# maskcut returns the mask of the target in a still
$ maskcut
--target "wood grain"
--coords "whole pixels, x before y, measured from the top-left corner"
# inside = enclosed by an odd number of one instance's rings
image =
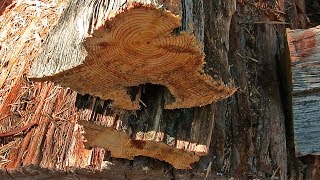
[[[320,66],[320,26],[303,30],[299,29],[295,30],[291,30],[287,29],[288,43],[290,51],[291,63],[292,78],[293,90],[292,94],[293,98],[293,115],[295,127],[296,149],[297,156],[301,156],[311,154],[320,154],[320,139],[318,138],[320,135]]]
[[[284,26],[280,24],[265,23],[255,24],[250,22],[269,22],[268,17],[261,12],[265,10],[280,13],[294,10],[294,8],[279,7],[283,0],[263,2],[270,6],[258,9],[252,4],[243,5],[233,0],[183,0],[183,23],[179,30],[189,30],[197,35],[197,41],[204,41],[206,57],[206,72],[228,80],[233,77],[239,90],[233,97],[215,104],[203,107],[169,111],[165,111],[161,113],[168,124],[166,130],[175,132],[179,122],[179,137],[188,137],[194,139],[205,135],[209,137],[210,150],[207,156],[201,157],[201,161],[192,165],[192,170],[177,171],[168,163],[145,157],[137,157],[133,160],[118,159],[110,157],[110,152],[99,149],[88,150],[84,148],[81,134],[84,130],[77,122],[80,114],[74,110],[76,94],[69,89],[53,86],[45,100],[45,104],[40,113],[40,122],[47,118],[51,120],[45,135],[42,139],[40,147],[36,146],[31,166],[24,166],[30,162],[25,162],[24,157],[32,151],[29,146],[35,135],[43,132],[34,128],[13,147],[7,153],[1,154],[11,162],[1,165],[0,178],[5,179],[31,179],[55,179],[59,178],[84,179],[100,178],[119,179],[140,179],[144,177],[151,179],[224,179],[230,178],[241,179],[268,179],[272,176],[279,179],[317,179],[313,174],[317,173],[319,160],[305,169],[305,164],[310,164],[309,160],[303,163],[291,160],[296,156],[289,157],[286,161],[287,152],[291,152],[293,148],[286,146],[284,134],[290,130],[286,124],[285,129],[281,103],[279,99],[279,87],[277,83],[276,63],[283,59],[279,56],[285,38],[282,38]],[[32,120],[36,108],[40,105],[39,100],[46,87],[44,83],[15,85],[20,91],[9,91],[18,71],[13,68],[0,92],[0,99],[10,93],[12,101],[3,105],[8,116],[2,117],[1,124],[8,131],[14,127],[7,125],[16,121],[26,123]],[[33,13],[34,5],[24,3],[13,8],[12,12],[3,14],[4,21],[0,21],[0,27],[7,27],[10,31],[17,14],[23,17],[32,18],[39,15]],[[65,4],[76,1],[55,1],[60,8],[41,6],[40,21],[49,18],[49,27],[55,25],[51,19],[59,19],[60,15]],[[131,111],[132,115],[141,114],[136,121],[131,121],[131,130],[143,130],[144,121],[149,123],[147,113],[158,112],[157,103],[151,108],[146,101],[142,100],[151,110]],[[1,48],[0,53],[6,52],[13,54],[17,38],[21,37],[20,31],[24,32],[25,27],[3,37],[8,45]],[[27,43],[18,61],[33,61],[28,55],[31,50],[36,55],[39,51],[38,46],[31,46],[38,43],[32,38]],[[101,118],[110,118],[104,113],[100,114],[96,113],[88,113],[86,119]],[[201,121],[193,126],[188,125],[193,111]],[[41,31],[36,30],[44,38],[49,29],[37,23]],[[60,34],[61,39],[68,38],[68,34],[76,33],[77,29],[69,33],[63,28]],[[15,119],[10,116],[15,110],[19,110],[21,117]],[[113,1],[104,0],[117,6],[118,1]],[[79,104],[92,103],[80,99]],[[143,143],[135,143],[139,148],[143,148]],[[154,118],[154,124],[158,123],[159,118]],[[136,122],[141,122],[136,129],[134,126]],[[40,0],[49,4],[52,0]],[[163,2],[173,2],[176,0],[163,0]],[[26,100],[26,109],[21,108]],[[196,132],[189,134],[191,127]],[[3,63],[8,62],[9,58],[4,58]],[[290,23],[297,20],[290,17]],[[100,106],[96,106],[97,111],[101,111]],[[83,15],[85,11],[78,6]],[[230,34],[226,31],[231,27]],[[13,67],[20,67],[19,63]],[[24,73],[29,70],[25,68]]]
[[[201,44],[197,42],[195,36],[187,32],[174,33],[174,29],[178,28],[182,25],[180,17],[164,9],[159,8],[156,4],[136,4],[131,5],[129,0],[120,10],[114,9],[116,15],[109,14],[107,21],[102,23],[103,26],[96,28],[88,35],[79,34],[84,41],[78,43],[79,49],[74,49],[70,55],[65,53],[71,52],[73,45],[67,42],[60,41],[59,32],[53,32],[44,46],[44,50],[33,66],[31,73],[31,79],[35,81],[52,81],[65,87],[69,87],[82,94],[89,94],[105,100],[113,100],[113,107],[131,110],[140,108],[138,96],[130,96],[127,91],[132,87],[150,83],[164,86],[168,88],[174,99],[165,103],[165,109],[190,108],[209,104],[231,96],[237,90],[232,84],[226,85],[218,78],[214,79],[203,71],[204,62],[204,54],[201,48]],[[78,22],[74,22],[71,16],[67,22],[76,26]],[[69,35],[70,41],[78,35]],[[90,31],[89,25],[84,32]],[[176,1],[172,6],[177,7]],[[72,57],[76,54],[80,57]],[[59,50],[60,46],[64,48]]]

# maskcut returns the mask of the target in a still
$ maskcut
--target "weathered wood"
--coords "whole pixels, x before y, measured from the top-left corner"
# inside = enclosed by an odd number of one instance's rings
[[[282,179],[286,179],[287,173],[287,158],[285,132],[285,123],[280,96],[276,62],[279,61],[279,54],[282,50],[280,44],[284,44],[284,40],[276,36],[284,33],[284,25],[273,25],[271,21],[281,21],[283,17],[280,12],[284,10],[284,5],[282,0],[277,1],[243,1],[237,4],[237,10],[232,18],[230,34],[230,45],[229,58],[225,66],[231,68],[222,68],[225,78],[234,78],[236,86],[239,88],[235,95],[228,99],[215,104],[215,115],[216,119],[214,133],[217,138],[213,138],[213,157],[219,157],[213,160],[216,171],[227,174],[240,179],[250,178],[269,177],[273,176]],[[221,12],[227,12],[227,6],[221,1],[215,1],[211,4],[215,3],[225,5],[221,7],[219,6],[208,7],[208,9],[225,9]],[[215,19],[222,17],[222,21],[228,18],[222,13],[212,17],[214,19],[207,24],[214,24]]]
[[[186,112],[178,110],[174,111],[170,110],[163,111],[164,97],[163,89],[153,85],[149,85],[144,88],[142,95],[142,99],[146,107],[139,111],[133,112],[123,111],[114,111],[108,107],[110,102],[98,99],[88,96],[82,96],[78,95],[76,104],[79,109],[79,122],[85,129],[86,147],[102,147],[111,152],[111,157],[133,159],[133,157],[142,155],[155,158],[166,161],[178,169],[185,169],[191,168],[191,164],[199,160],[199,156],[207,155],[212,134],[213,122],[212,110],[207,108],[200,108]],[[97,123],[96,125],[89,122]]]
[[[151,157],[168,162],[173,165],[176,169],[187,169],[191,168],[191,164],[195,162],[199,161],[199,156],[195,155],[192,153],[187,153],[174,147],[166,147],[170,146],[156,141],[161,141],[161,133],[154,134],[153,135],[151,131],[150,134],[144,134],[143,139],[139,140],[133,140],[130,136],[115,129],[106,127],[106,128],[100,125],[94,125],[85,121],[79,123],[85,126],[87,131],[86,138],[87,142],[84,144],[88,147],[94,147],[98,145],[98,147],[102,147],[110,151],[111,151],[111,156],[117,158],[124,158],[133,160],[134,156],[147,156]]]
[[[0,91],[0,111],[6,115],[0,114],[0,132],[13,130],[35,121],[34,117],[35,111],[40,104],[43,108],[37,116],[40,122],[49,119],[50,123],[46,128],[46,134],[33,153],[32,165],[26,167],[24,157],[28,156],[30,140],[40,132],[40,127],[33,128],[25,134],[15,135],[15,140],[10,137],[0,140],[1,179],[58,179],[90,179],[95,178],[110,179],[187,179],[260,179],[285,178],[286,173],[290,175],[287,179],[318,179],[319,160],[314,157],[303,159],[303,162],[293,160],[294,155],[285,160],[286,151],[291,152],[295,149],[287,146],[283,139],[284,131],[277,81],[276,64],[284,59],[279,54],[283,49],[286,39],[282,38],[284,30],[284,22],[279,22],[274,26],[275,17],[290,16],[290,11],[295,10],[292,6],[291,0],[281,1],[238,1],[237,10],[234,15],[235,1],[219,0],[214,1],[204,0],[183,0],[183,21],[181,31],[191,30],[195,33],[199,42],[203,42],[207,60],[211,60],[206,72],[228,80],[232,76],[239,90],[235,96],[215,104],[197,108],[162,112],[165,128],[165,133],[173,135],[177,128],[177,139],[191,140],[189,137],[210,136],[209,130],[198,130],[204,127],[210,129],[210,123],[213,128],[210,148],[207,156],[201,157],[199,162],[192,164],[192,170],[175,170],[170,164],[151,158],[139,157],[129,160],[112,158],[109,152],[99,148],[85,149],[82,140],[83,128],[76,123],[80,115],[74,108],[77,94],[67,89],[56,86],[52,87],[46,97],[44,107],[38,102],[47,87],[46,83],[32,83],[22,75],[28,72],[28,65],[24,66],[22,62],[32,62],[33,57],[37,56],[40,41],[35,38],[38,32],[42,40],[48,32],[47,19],[50,27],[58,19],[67,0],[35,0],[20,4],[0,17],[0,39],[2,47],[0,54],[1,73],[9,71]],[[158,123],[160,118],[152,118],[161,111],[156,100],[153,107],[149,105],[141,111],[128,111],[132,129],[147,132],[155,130],[152,126]],[[108,110],[108,114],[89,113],[87,119],[115,117],[122,120],[121,112]],[[30,19],[35,19],[36,26],[33,27],[31,38],[27,42],[17,41],[30,24]],[[16,60],[11,57],[18,42],[25,43]],[[140,95],[152,97],[142,99],[144,104],[159,98],[162,93],[148,94]],[[201,121],[193,127],[192,122],[194,118],[191,114],[197,115]],[[292,138],[286,123],[287,139]],[[281,5],[285,2],[291,6],[285,8]],[[6,66],[7,62],[12,62],[11,69]],[[81,100],[76,103],[85,104],[86,100]],[[230,35],[226,31],[231,26]],[[96,108],[101,113],[101,105]],[[174,0],[165,0],[168,4]],[[150,124],[144,130],[144,124]],[[195,129],[192,136],[189,131]],[[297,169],[288,168],[293,165]],[[261,5],[257,9],[256,4]],[[18,17],[19,23],[15,21]],[[205,141],[206,137],[200,140]]]
[[[78,108],[80,108],[78,120],[81,120],[85,128],[87,141],[87,147],[103,147],[110,151],[113,157],[132,159],[135,156],[142,155],[160,159],[170,163],[177,169],[190,168],[192,163],[199,160],[199,156],[207,155],[211,141],[214,119],[212,106],[191,109],[172,111],[164,111],[165,105],[172,102],[172,98],[168,90],[162,87],[152,85],[134,87],[130,90],[136,98],[140,99],[142,106],[140,110],[135,112],[129,112],[123,111],[117,115],[115,110],[110,108],[110,101],[105,101],[95,98],[79,95],[76,103]],[[111,21],[107,23],[107,27],[114,27],[116,30],[109,29],[106,34],[104,27],[94,32],[92,38],[88,38],[84,43],[92,44],[96,41],[101,42],[110,41],[106,38],[99,39],[96,34],[104,34],[108,38],[113,32],[118,32],[118,27],[122,24],[126,26],[131,23],[121,23],[122,16],[135,17],[144,16],[143,22],[139,23],[142,26],[148,18],[154,19],[160,15],[166,17],[162,24],[168,24],[168,32],[181,23],[181,19],[174,17],[169,13],[151,6],[143,6],[140,4],[136,4],[131,9],[127,9],[125,12],[115,16]],[[182,50],[185,42],[189,45],[196,46],[196,39],[188,34],[195,33],[198,42],[204,41],[203,3],[192,4],[194,3],[187,1],[183,3],[183,13],[182,27],[179,31],[189,31],[170,38],[168,34],[157,34],[157,39],[150,43],[161,43],[161,38],[181,40]],[[193,83],[200,84],[193,79],[192,83],[180,83],[176,80],[172,81],[169,76],[164,78],[168,80],[188,94],[189,89],[195,95],[206,96],[205,100],[211,100],[209,90],[205,90],[206,94],[198,93],[196,89],[182,86],[186,85],[196,87]],[[79,9],[79,5],[76,6],[72,1],[62,18],[68,13],[77,12],[75,18],[84,13]],[[227,54],[223,46],[218,46],[210,51],[217,51],[222,62],[227,60]],[[173,8],[176,13],[180,6],[174,1],[165,3],[165,7],[169,9]],[[183,69],[179,68],[175,73],[179,79],[188,79],[184,74]],[[209,74],[218,79],[219,74],[210,72],[215,70],[207,64],[205,68]],[[49,38],[54,38],[57,34],[54,33],[64,26],[65,20],[57,25],[58,26]],[[228,41],[228,32],[221,28],[224,38],[224,42]],[[200,102],[198,97],[184,94],[184,96],[196,101]],[[97,124],[106,126],[99,127],[85,122],[82,120],[88,120]],[[194,49],[192,54],[201,54],[197,47],[190,47]],[[207,58],[205,62],[210,62],[211,65],[216,64],[214,59]],[[200,58],[195,64],[203,65],[203,59]],[[197,8],[197,16],[193,17],[193,8]],[[161,66],[158,62],[159,68],[166,67],[165,70],[171,69],[167,65]],[[218,96],[222,95],[224,90],[218,88],[221,93],[211,95]],[[151,78],[152,75],[141,73],[144,77]],[[225,23],[225,21],[219,21],[217,27]],[[154,37],[145,35],[138,39]],[[86,86],[97,90],[97,86]],[[105,80],[104,82],[112,84],[111,80]],[[190,55],[186,50],[182,55]],[[102,85],[104,91],[110,89]],[[156,22],[153,31],[157,28],[158,24]],[[172,28],[169,22],[175,22]],[[190,103],[186,98],[183,103]],[[190,78],[192,70],[188,69]],[[181,60],[174,60],[173,63],[177,63]],[[119,83],[124,79],[120,79],[115,82]],[[47,58],[47,53],[41,54]],[[230,22],[230,14],[229,21],[226,25],[226,28]],[[222,66],[223,69],[227,69],[227,66]],[[145,68],[153,71],[154,68]],[[52,47],[48,45],[50,52]],[[177,56],[168,59],[170,61]],[[112,67],[115,71],[118,67]],[[176,74],[179,72],[183,72],[183,74]],[[71,73],[75,75],[82,73]],[[136,147],[137,144],[144,145]],[[231,3],[232,8],[236,7]],[[122,87],[117,87],[119,91]],[[235,90],[230,88],[230,92]],[[97,132],[101,136],[96,136]],[[98,15],[97,19],[102,18]],[[105,74],[103,71],[99,74]],[[230,79],[224,79],[226,82]],[[145,30],[141,29],[140,33]],[[138,57],[139,53],[134,56]],[[175,97],[176,102],[179,100]],[[116,143],[113,139],[117,139]],[[90,31],[91,26],[88,26]],[[149,64],[145,62],[142,64]],[[149,51],[151,47],[147,49]]]
[[[311,154],[316,155],[320,154],[320,141],[318,137],[320,136],[319,122],[320,116],[320,44],[320,26],[304,30],[296,29],[298,30],[287,30],[288,43],[290,51],[293,93],[292,91],[293,111],[293,115],[295,126],[296,150],[296,155],[301,156]]]
[[[73,2],[66,11],[57,27],[51,34],[45,43],[44,50],[34,64],[31,73],[31,79],[37,81],[53,81],[65,87],[69,87],[83,94],[94,95],[106,100],[113,100],[113,107],[131,110],[139,108],[139,95],[127,93],[131,87],[148,83],[166,86],[174,98],[170,101],[165,102],[165,109],[187,108],[206,105],[228,97],[234,93],[235,89],[231,83],[229,87],[218,78],[214,78],[203,73],[204,55],[200,47],[203,42],[197,43],[193,34],[184,32],[173,34],[175,29],[181,26],[181,18],[169,11],[159,8],[160,4],[143,1],[115,1],[120,5],[117,7],[107,4],[97,9],[95,4],[103,4],[109,2],[102,0]],[[177,3],[167,3],[167,6],[171,9],[169,5],[173,4],[174,10],[178,7]],[[61,39],[61,32],[68,38]]]
[[[152,141],[161,142],[167,146],[160,145],[163,148],[145,149],[141,148],[139,153],[136,148],[131,148],[132,152],[119,152],[115,157],[129,157],[143,153],[144,156],[155,157],[160,157],[168,162],[177,168],[190,168],[190,162],[195,161],[200,156],[207,155],[211,140],[213,125],[215,120],[212,106],[208,106],[199,108],[170,111],[171,110],[163,110],[163,104],[168,98],[168,90],[152,85],[147,85],[142,89],[141,98],[144,105],[142,109],[134,113],[130,112],[125,112],[129,117],[122,117],[116,120],[105,119],[101,114],[109,114],[110,112],[105,113],[106,109],[110,102],[101,100],[86,96],[79,96],[82,107],[86,112],[81,113],[85,118],[80,117],[80,119],[89,119],[94,122],[100,124],[107,124],[108,127],[103,130],[112,131],[111,127],[118,129],[121,123],[121,129],[127,129],[127,133],[132,137],[132,140],[143,140],[144,146],[142,147],[147,147],[155,143]],[[204,32],[203,11],[203,3],[194,3],[187,1],[183,3],[185,8],[183,13],[184,17],[182,30],[195,31],[197,35],[197,40],[200,41],[204,39]],[[90,125],[83,123],[87,132],[84,136],[88,139],[87,145],[94,147],[103,147],[108,150],[115,149],[122,149],[130,144],[124,144],[120,142],[128,142],[128,136],[124,134],[118,144],[110,143],[104,143],[95,141]],[[184,150],[185,157],[189,157],[189,164],[185,163],[184,166],[179,165],[179,158],[164,159],[163,155],[154,155],[154,153],[171,151],[176,156],[180,156],[174,148]],[[214,48],[206,50],[219,53],[219,57],[222,62],[228,58],[224,48],[216,45]],[[225,42],[228,41],[228,34],[225,28],[221,28]],[[211,65],[218,64],[214,59],[208,58],[206,62],[210,61]],[[193,8],[198,9],[196,16],[192,19]],[[221,20],[217,25],[225,24],[225,21]],[[215,69],[208,66],[206,69],[212,71]],[[219,74],[208,72],[212,75],[219,76]],[[221,66],[224,68],[228,68],[228,66]],[[104,134],[101,129],[101,134]],[[112,154],[117,152],[111,152]]]

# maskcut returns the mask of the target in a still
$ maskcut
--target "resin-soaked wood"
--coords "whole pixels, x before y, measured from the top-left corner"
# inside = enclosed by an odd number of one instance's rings
[[[316,155],[320,154],[320,141],[318,137],[320,136],[320,125],[319,121],[320,117],[320,26],[304,30],[303,29],[291,30],[287,29],[288,43],[290,51],[291,65],[292,77],[293,93],[292,93],[294,125],[296,142],[296,155],[301,156],[311,154]]]
[[[90,94],[105,99],[112,99],[114,107],[125,109],[139,109],[139,99],[132,97],[128,94],[128,88],[142,84],[150,83],[166,86],[174,97],[174,101],[166,102],[165,109],[187,108],[206,105],[220,100],[230,96],[236,91],[234,87],[228,87],[220,80],[214,80],[203,72],[204,56],[200,46],[196,41],[194,36],[186,33],[173,35],[173,30],[181,25],[181,19],[169,12],[154,6],[148,6],[136,4],[124,10],[109,21],[105,25],[94,31],[90,37],[86,38],[83,44],[88,54],[83,62],[76,62],[66,69],[61,71],[58,67],[52,67],[45,65],[47,61],[51,61],[49,56],[38,60],[33,67],[31,74],[33,80],[40,81],[44,81],[48,80],[56,82],[62,86],[69,87],[83,94]],[[55,63],[62,63],[58,61]]]

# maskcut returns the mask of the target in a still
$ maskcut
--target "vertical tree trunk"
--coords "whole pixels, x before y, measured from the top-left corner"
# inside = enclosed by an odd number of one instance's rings
[[[217,110],[216,114],[217,119],[215,132],[220,136],[214,139],[214,154],[217,158],[214,164],[217,166],[217,170],[241,179],[250,176],[269,176],[276,175],[282,179],[286,179],[287,171],[287,158],[285,140],[285,124],[281,101],[277,74],[276,61],[279,60],[279,53],[283,50],[277,45],[286,42],[277,37],[277,33],[280,35],[284,33],[284,25],[272,25],[267,22],[275,20],[280,21],[283,19],[269,19],[268,14],[264,15],[262,10],[276,8],[276,4],[280,4],[279,11],[283,10],[284,6],[279,0],[267,8],[258,3],[254,4],[247,2],[237,4],[237,13],[233,16],[230,34],[230,47],[229,56],[230,76],[235,79],[236,86],[239,87],[237,93],[225,102],[220,102],[215,105]],[[260,9],[259,5],[264,8]]]

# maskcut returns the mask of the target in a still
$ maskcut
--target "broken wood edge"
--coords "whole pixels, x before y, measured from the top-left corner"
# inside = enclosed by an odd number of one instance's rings
[[[286,28],[287,40],[288,46],[289,46],[291,62],[294,63],[300,59],[305,58],[317,52],[315,49],[318,44],[319,39],[317,37],[320,30],[320,26],[317,26],[312,28],[306,29],[294,29],[292,30],[288,28]]]
[[[222,81],[214,79],[203,72],[204,58],[204,54],[194,36],[189,33],[183,32],[178,35],[171,35],[172,31],[181,25],[181,18],[175,15],[170,12],[152,5],[135,4],[121,10],[104,25],[94,31],[91,37],[87,37],[83,44],[87,53],[85,60],[81,63],[61,72],[47,75],[37,75],[42,69],[46,69],[42,63],[41,66],[33,66],[30,79],[34,81],[53,81],[60,85],[71,88],[82,94],[90,94],[106,100],[109,99],[114,101],[113,107],[130,110],[134,110],[139,108],[139,99],[132,100],[126,91],[130,87],[148,83],[162,85],[166,86],[174,97],[174,102],[165,103],[165,109],[187,108],[207,105],[229,97],[237,90],[232,83],[225,85]],[[128,29],[132,30],[131,26],[127,27],[130,23],[125,20],[129,17],[139,17],[145,21],[150,16],[149,20],[158,19],[164,20],[159,25],[160,30],[155,27],[152,29],[155,34],[141,33],[136,39],[139,43],[134,44],[135,40],[128,40],[127,36],[119,37],[113,34]],[[151,23],[147,21],[147,28]],[[125,46],[127,40],[129,47]],[[141,25],[141,30],[146,27]],[[141,38],[147,41],[140,41]],[[142,45],[139,49],[140,42]],[[126,28],[118,28],[124,26]],[[132,59],[136,60],[132,63]],[[122,41],[119,39],[126,39]]]
[[[85,147],[90,148],[97,147],[101,147],[111,152],[111,157],[119,158],[132,159],[137,156],[144,156],[162,160],[171,164],[174,168],[179,169],[191,169],[191,164],[195,162],[199,161],[200,157],[208,154],[208,148],[204,145],[196,145],[192,143],[183,141],[178,141],[176,147],[163,143],[159,141],[160,137],[165,135],[160,132],[152,132],[141,134],[138,133],[138,137],[132,138],[126,133],[113,128],[103,126],[88,122],[88,121],[81,120],[78,123],[83,126],[85,131],[83,135],[86,140],[84,143]],[[197,151],[199,152],[192,152],[192,150]]]
[[[320,26],[307,29],[292,29],[286,28],[287,42],[288,49],[289,73],[288,83],[290,87],[290,96],[289,102],[291,106],[290,117],[292,121],[292,136],[294,136],[293,142],[295,151],[294,153],[296,157],[301,157],[309,155],[319,155],[320,153],[315,149],[311,145],[317,143],[312,141],[312,137],[301,139],[302,135],[304,138],[306,132],[312,131],[311,119],[317,119],[317,114],[319,110],[318,105],[309,106],[319,100],[320,84],[316,76],[320,69],[318,65],[320,61],[318,60],[320,56]],[[312,112],[312,117],[306,114]],[[312,134],[317,133],[313,130]],[[304,142],[309,141],[308,144]]]

